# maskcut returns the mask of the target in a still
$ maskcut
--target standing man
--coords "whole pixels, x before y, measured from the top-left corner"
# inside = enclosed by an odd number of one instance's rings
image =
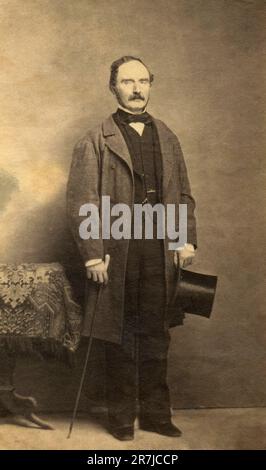
[[[84,318],[83,335],[90,335],[92,318],[96,303],[99,284],[103,285],[100,300],[97,304],[92,336],[104,341],[106,356],[106,394],[110,432],[121,441],[134,439],[134,422],[138,412],[141,429],[169,436],[181,436],[181,431],[171,422],[171,409],[167,379],[167,356],[170,336],[168,331],[173,319],[171,300],[177,280],[178,266],[185,267],[191,263],[196,245],[196,225],[194,215],[195,202],[191,194],[186,168],[179,142],[174,133],[161,121],[152,117],[146,110],[154,77],[140,58],[124,56],[111,64],[110,89],[118,103],[118,110],[90,132],[75,146],[67,190],[67,202],[68,214],[73,234],[86,266],[88,282],[88,299]],[[134,237],[134,223],[132,218],[131,237],[81,236],[81,222],[86,223],[88,212],[79,209],[87,203],[95,205],[99,212],[100,226],[103,221],[102,196],[110,196],[111,207],[122,203],[131,209],[134,204],[151,205],[162,204],[164,208],[171,203],[178,210],[179,204],[187,204],[187,242],[175,252],[169,249],[169,243],[174,241],[166,234],[164,238],[157,238],[157,222],[153,221],[153,238],[145,239],[145,223],[139,238]],[[178,227],[178,213],[174,221]]]

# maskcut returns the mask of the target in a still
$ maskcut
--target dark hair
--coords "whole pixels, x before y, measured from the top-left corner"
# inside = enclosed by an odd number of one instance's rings
[[[122,57],[114,61],[111,65],[110,69],[111,73],[110,74],[109,87],[111,91],[112,91],[116,84],[116,81],[119,67],[123,64],[132,61],[138,61],[145,66],[149,73],[150,81],[151,84],[154,80],[154,76],[150,71],[146,65],[140,58],[132,56],[122,56]]]

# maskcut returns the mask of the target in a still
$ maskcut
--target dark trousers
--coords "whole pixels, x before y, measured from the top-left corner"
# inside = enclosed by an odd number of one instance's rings
[[[137,415],[137,405],[139,403],[140,417],[160,421],[168,421],[171,415],[169,393],[167,382],[167,356],[170,338],[169,333],[164,326],[165,294],[163,247],[161,240],[154,239],[150,240],[131,240],[129,246],[128,260],[126,277],[125,308],[123,335],[123,340],[121,345],[105,342],[106,362],[106,395],[110,424],[117,426],[129,425],[133,423]]]

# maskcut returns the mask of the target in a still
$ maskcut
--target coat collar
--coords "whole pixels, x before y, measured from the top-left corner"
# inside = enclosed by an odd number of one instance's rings
[[[103,134],[106,139],[106,144],[110,149],[113,152],[119,156],[128,166],[133,177],[133,168],[131,159],[128,148],[121,132],[111,114],[103,123]],[[163,172],[163,190],[165,193],[172,171],[172,167],[174,155],[173,152],[173,144],[172,133],[162,121],[153,118],[157,129],[161,148]]]
[[[163,196],[166,194],[167,188],[170,178],[172,174],[173,160],[175,158],[174,151],[173,136],[171,132],[163,122],[159,120],[154,119],[158,134],[161,150],[163,171],[162,180]]]
[[[123,160],[124,160],[130,169],[132,175],[133,177],[133,168],[131,159],[129,151],[127,145],[119,128],[116,124],[111,114],[103,123],[103,134],[106,139],[106,144],[112,152],[116,154]]]

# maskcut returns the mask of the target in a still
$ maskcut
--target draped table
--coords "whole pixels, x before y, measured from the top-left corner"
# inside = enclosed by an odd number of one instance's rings
[[[17,356],[27,353],[36,353],[46,356],[52,356],[60,358],[69,358],[77,350],[81,336],[81,326],[82,322],[81,307],[74,301],[72,289],[63,268],[59,263],[25,263],[21,264],[0,264],[0,400],[3,405],[15,414],[16,410],[21,409],[14,400],[13,394],[10,403],[10,392],[14,393],[13,375]],[[8,391],[8,401],[3,398]]]
[[[54,353],[64,349],[75,353],[80,340],[81,318],[81,308],[73,299],[72,290],[63,268],[59,263],[44,264],[39,262],[29,264],[0,264],[0,345],[22,352],[33,349]]]

